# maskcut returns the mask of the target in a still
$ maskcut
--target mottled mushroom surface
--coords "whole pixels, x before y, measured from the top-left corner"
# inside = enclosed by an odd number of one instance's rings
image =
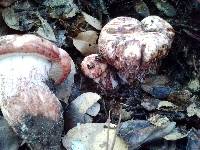
[[[108,66],[107,63],[101,61],[100,59],[102,59],[97,55],[99,54],[92,54],[87,57],[85,57],[85,58],[81,64],[82,66],[82,70],[86,76],[87,74],[87,76],[92,79],[96,79],[100,77],[104,72],[106,72]]]
[[[174,31],[172,27],[168,22],[157,16],[151,16],[144,18],[141,22],[136,19],[129,17],[118,17],[112,20],[105,25],[101,31],[98,43],[99,48],[99,52],[107,62],[109,64],[117,69],[120,77],[126,82],[131,82],[137,79],[141,81],[144,77],[146,73],[147,73],[151,70],[157,69],[157,62],[162,58],[168,54],[174,35]]]
[[[109,89],[110,90],[116,88],[118,84],[114,77],[113,73],[110,69],[106,61],[103,59],[97,54],[92,54],[86,57],[85,57],[81,64],[81,68],[84,74],[88,77],[92,79],[97,83],[103,88]]]
[[[71,70],[71,64],[72,60],[68,54],[68,53],[58,47],[52,43],[44,39],[31,34],[27,34],[23,35],[9,35],[0,37],[0,102],[1,110],[5,118],[16,133],[29,144],[31,145],[33,149],[39,149],[42,147],[45,149],[49,149],[52,147],[59,147],[63,126],[62,107],[58,99],[46,84],[49,80],[53,80],[57,84],[62,83],[68,76]]]

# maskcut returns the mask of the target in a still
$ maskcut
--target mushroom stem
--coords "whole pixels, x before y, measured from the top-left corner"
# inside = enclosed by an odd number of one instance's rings
[[[102,73],[102,75],[97,78],[93,79],[93,80],[101,86],[101,88],[108,90],[112,90],[116,88],[118,85],[118,83],[115,79],[113,75],[113,72],[109,69],[107,70],[106,71]]]
[[[51,67],[51,63],[47,60],[33,56],[22,54],[12,54],[12,55],[0,58],[0,88],[0,102],[1,110],[5,118],[16,133],[29,144],[35,149],[51,149],[51,147],[59,147],[63,126],[62,111],[62,107],[59,101],[55,95],[51,92],[49,88],[45,83],[48,78],[48,74]]]

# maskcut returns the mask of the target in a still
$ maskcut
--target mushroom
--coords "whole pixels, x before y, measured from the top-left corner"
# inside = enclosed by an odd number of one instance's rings
[[[92,54],[86,57],[85,57],[81,64],[81,67],[84,74],[95,81],[97,83],[101,86],[99,87],[106,88],[107,90],[111,90],[117,87],[118,83],[115,79],[113,73],[109,68],[108,64],[97,54]]]
[[[167,55],[171,46],[172,41],[175,34],[173,29],[171,25],[163,19],[157,16],[151,16],[144,18],[141,22],[134,18],[128,17],[119,17],[115,18],[106,24],[101,31],[100,36],[98,42],[99,52],[101,56],[105,59],[108,64],[114,67],[117,71],[119,76],[123,81],[127,83],[131,83],[137,79],[140,81],[144,80],[145,75],[149,73],[158,69],[158,63],[161,59]],[[89,75],[86,76],[90,77]]]
[[[131,82],[136,79],[142,80],[146,74],[152,69],[157,69],[157,64],[159,60],[168,54],[169,47],[171,49],[171,44],[173,40],[174,35],[174,31],[171,25],[161,18],[157,16],[151,16],[144,18],[141,22],[133,18],[127,17],[118,17],[112,20],[107,24],[103,28],[100,35],[99,40],[99,51],[102,56],[106,59],[108,63],[116,68],[119,72],[119,76],[127,82]]]
[[[29,34],[23,35],[9,35],[0,37],[0,104],[1,110],[5,118],[14,131],[34,149],[59,149],[63,126],[62,107],[58,99],[47,85],[48,81],[53,80],[57,84],[62,83],[67,77],[71,70],[71,59],[67,52],[57,47],[52,43],[42,38]]]

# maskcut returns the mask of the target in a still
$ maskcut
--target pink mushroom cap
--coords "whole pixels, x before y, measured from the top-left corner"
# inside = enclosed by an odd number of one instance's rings
[[[64,81],[67,77],[71,70],[71,57],[63,49],[59,48],[48,40],[38,37],[32,34],[26,34],[24,35],[9,35],[0,37],[0,56],[4,56],[4,57],[8,54],[22,53],[34,55],[44,58],[52,62],[52,65],[49,74],[50,78],[52,78],[55,82],[55,84],[58,84]]]
[[[62,106],[59,101],[59,100],[50,89],[46,82],[49,78],[55,81],[55,84],[60,84],[67,78],[71,71],[72,60],[68,53],[47,40],[44,39],[31,34],[26,34],[24,35],[9,35],[0,37],[0,69],[1,67],[0,76],[0,107],[5,119],[7,120],[12,129],[34,149],[51,149],[51,147],[58,148],[60,147],[60,143],[63,126]]]
[[[108,65],[107,67],[107,63],[101,62],[99,59],[99,58],[98,54],[92,54],[88,56],[84,58],[84,59],[81,64],[81,67],[84,74],[90,78],[93,79],[99,78],[107,69]]]

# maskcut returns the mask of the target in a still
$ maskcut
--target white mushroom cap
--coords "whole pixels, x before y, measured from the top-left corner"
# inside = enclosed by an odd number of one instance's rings
[[[111,66],[115,67],[118,71],[120,76],[124,81],[131,82],[136,79],[142,79],[145,74],[149,72],[153,68],[157,68],[157,62],[162,58],[167,55],[172,43],[174,35],[174,31],[171,25],[161,18],[157,16],[149,16],[141,21],[141,22],[136,19],[129,17],[119,17],[115,18],[106,24],[101,31],[98,44],[100,53],[106,60]]]
[[[102,62],[98,59],[100,58],[98,54],[92,54],[88,56],[84,58],[84,59],[81,64],[81,67],[84,74],[90,78],[93,79],[99,78],[107,69],[108,65],[107,67],[107,63]]]

